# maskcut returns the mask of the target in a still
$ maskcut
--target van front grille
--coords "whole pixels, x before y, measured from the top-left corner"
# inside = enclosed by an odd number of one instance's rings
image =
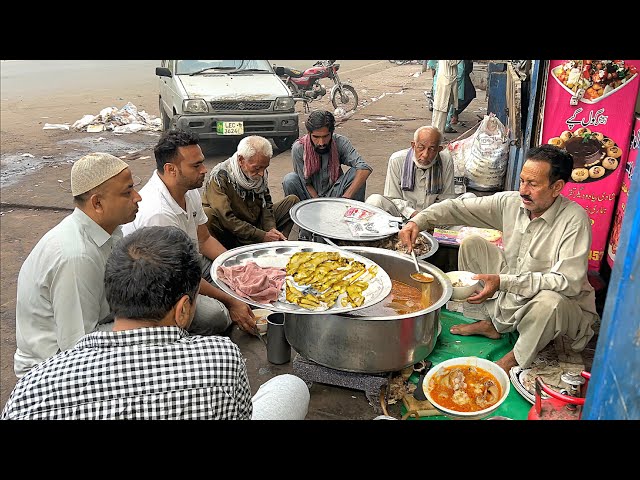
[[[214,111],[267,111],[271,109],[271,100],[265,100],[263,101],[223,101],[209,102]]]

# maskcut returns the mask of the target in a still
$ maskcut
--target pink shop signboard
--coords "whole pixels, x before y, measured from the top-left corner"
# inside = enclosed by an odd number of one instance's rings
[[[619,237],[627,203],[633,172],[638,160],[638,153],[640,149],[640,117],[636,117],[632,133],[628,157],[624,173],[620,192],[611,230],[607,252],[607,262],[611,268],[614,264],[619,241]]]
[[[572,154],[574,161],[571,178],[562,191],[563,195],[578,203],[587,211],[592,227],[592,243],[589,255],[589,269],[599,271],[604,257],[617,196],[620,192],[629,150],[629,142],[634,120],[634,110],[640,83],[637,71],[640,61],[636,60],[551,60],[544,111],[544,119],[541,142],[558,145]]]

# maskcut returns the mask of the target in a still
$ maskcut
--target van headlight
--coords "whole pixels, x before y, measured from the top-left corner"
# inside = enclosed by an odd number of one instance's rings
[[[183,101],[183,112],[186,113],[198,114],[202,113],[206,113],[209,111],[207,102],[203,99],[188,99]]]
[[[294,108],[295,101],[294,103],[293,97],[277,97],[275,101],[274,109],[277,111],[280,110],[290,110]]]

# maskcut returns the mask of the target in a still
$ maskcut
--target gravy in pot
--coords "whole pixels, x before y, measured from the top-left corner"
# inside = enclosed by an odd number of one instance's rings
[[[350,315],[362,317],[378,317],[402,315],[419,311],[424,309],[430,306],[430,295],[424,295],[421,290],[391,278],[392,286],[391,291],[387,297],[379,303],[350,313]]]

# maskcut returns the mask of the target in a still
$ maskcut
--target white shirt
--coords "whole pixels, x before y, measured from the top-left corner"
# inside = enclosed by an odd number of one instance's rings
[[[123,237],[120,226],[110,235],[81,210],[76,208],[73,212],[43,236],[23,263],[18,276],[16,307],[16,352],[14,356],[14,369],[16,376],[20,378],[32,367],[60,351],[72,348],[80,337],[95,330],[98,322],[106,317],[110,311],[104,292],[104,275],[106,262],[114,244]]]
[[[189,190],[185,195],[186,211],[177,203],[158,174],[156,169],[148,182],[139,192],[142,198],[138,205],[139,209],[135,219],[131,222],[122,226],[122,231],[125,236],[140,228],[147,226],[175,226],[186,232],[194,241],[199,251],[197,231],[197,226],[207,222],[207,218],[202,205],[200,192],[196,189]]]

